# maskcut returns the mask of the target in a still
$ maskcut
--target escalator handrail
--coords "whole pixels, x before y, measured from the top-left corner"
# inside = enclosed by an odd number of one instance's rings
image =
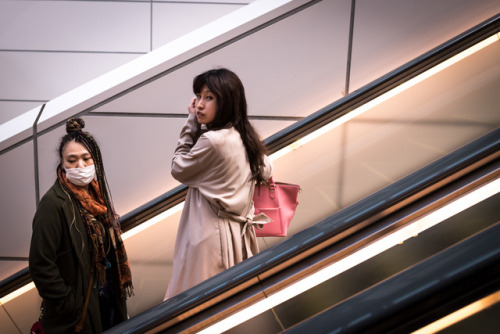
[[[497,291],[500,280],[500,250],[498,243],[500,236],[500,222],[488,228],[404,271],[339,304],[335,305],[319,314],[296,325],[285,332],[290,334],[307,332],[320,333],[328,332],[337,333],[385,333],[389,332],[410,333],[433,321],[434,313],[445,307],[447,314],[487,295]]]

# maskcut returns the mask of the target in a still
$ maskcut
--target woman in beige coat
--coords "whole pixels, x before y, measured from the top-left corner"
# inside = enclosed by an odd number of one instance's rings
[[[195,96],[188,107],[189,112],[188,119],[182,130],[172,162],[172,176],[189,187],[178,231],[174,252],[173,271],[165,299],[173,296],[258,253],[258,247],[254,230],[252,224],[266,222],[266,217],[261,215],[255,216],[252,199],[255,183],[270,179],[273,165],[265,154],[265,148],[248,119],[244,88],[239,78],[232,72],[226,69],[214,69],[201,74],[194,78],[193,89]]]

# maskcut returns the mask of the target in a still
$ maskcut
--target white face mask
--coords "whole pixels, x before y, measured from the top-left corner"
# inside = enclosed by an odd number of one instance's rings
[[[95,165],[91,165],[86,167],[80,168],[67,168],[69,169],[64,168],[66,172],[66,176],[69,181],[74,184],[78,186],[84,186],[89,184],[95,177]]]

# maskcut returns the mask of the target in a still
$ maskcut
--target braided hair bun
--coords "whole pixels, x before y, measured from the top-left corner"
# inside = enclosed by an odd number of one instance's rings
[[[71,118],[66,121],[66,131],[68,134],[72,132],[76,132],[83,131],[81,130],[85,127],[85,123],[84,120],[78,117],[79,118]]]

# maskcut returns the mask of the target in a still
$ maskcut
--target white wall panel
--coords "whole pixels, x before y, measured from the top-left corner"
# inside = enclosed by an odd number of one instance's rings
[[[187,106],[193,95],[191,88],[193,77],[204,70],[196,65],[192,65],[175,71],[142,87],[132,91],[125,95],[109,103],[98,108],[97,111],[114,112],[154,113],[168,113],[183,114],[187,113]]]
[[[116,210],[121,215],[135,209],[180,184],[173,179],[170,173],[171,158],[175,148],[180,130],[185,120],[162,118],[123,117],[109,117],[93,116],[84,118],[87,130],[94,135],[100,144],[106,171]]]
[[[153,49],[163,45],[193,30],[244,6],[232,4],[230,5],[216,4],[175,3],[153,3]]]
[[[7,278],[12,274],[20,271],[24,269],[28,266],[28,261],[26,260],[19,259],[15,261],[9,260],[1,260],[0,263],[0,281],[1,281]],[[5,256],[4,254],[0,254],[0,256]],[[4,333],[0,329],[0,333]]]
[[[12,323],[11,319],[3,307],[0,307],[0,330],[4,333],[18,333],[18,329],[16,328],[14,323]]]
[[[17,298],[6,303],[3,307],[8,313],[9,319],[11,321],[8,325],[2,321],[0,323],[0,332],[6,334],[31,333],[32,324],[39,319],[40,313],[41,300],[36,289],[32,289]],[[10,330],[12,324],[15,324],[16,330]],[[2,315],[0,319],[3,320]]]
[[[127,300],[127,306],[130,316],[132,316],[146,310],[162,302],[171,276],[172,264],[176,236],[181,214],[181,210],[148,228],[140,233],[129,238],[124,241],[129,259],[134,282],[134,290],[135,296]],[[145,247],[144,240],[147,240],[147,247]]]
[[[217,66],[224,66],[233,70],[239,75],[245,86],[248,100],[252,103],[249,109],[250,115],[289,116],[306,116],[340,98],[344,89],[347,55],[350,7],[350,0],[323,1],[298,13],[249,36],[198,61],[199,66],[208,69]]]
[[[295,123],[295,121],[279,120],[254,120],[256,119],[250,121],[259,135],[259,137],[263,140],[267,138],[281,130]]]
[[[49,50],[145,52],[150,51],[150,4],[137,2],[91,1],[3,1],[0,13],[0,49],[29,50]]]
[[[4,123],[7,121],[12,119],[25,112],[41,105],[44,102],[38,102],[16,101],[0,101],[0,124]]]
[[[0,223],[3,232],[5,227],[9,233],[0,233],[0,256],[27,257],[30,243],[32,226],[32,221],[35,211],[34,174],[33,163],[34,159],[33,146],[30,142],[6,153],[0,155],[0,169],[2,173],[0,180],[0,188],[2,192],[0,203],[0,208],[1,216]]]
[[[490,0],[471,1],[467,0],[442,0],[438,1],[430,0],[357,0],[356,4],[352,59],[351,82],[351,92],[413,59],[500,12],[500,1]]]
[[[344,86],[347,57],[348,21],[350,10],[350,0],[341,1],[324,1],[305,10],[244,38],[185,67],[181,68],[126,95],[99,108],[99,111],[116,112],[136,112],[185,113],[187,104],[192,96],[191,86],[193,77],[198,74],[214,67],[228,67],[237,73],[245,86],[250,115],[287,116],[304,116],[341,97]],[[337,19],[331,20],[332,14]]]
[[[196,2],[213,4],[217,3],[228,4],[249,4],[258,0],[197,0]],[[177,2],[180,2],[191,3],[195,1],[189,0],[181,0]],[[160,2],[162,1],[157,1]]]
[[[50,100],[95,78],[139,56],[135,54],[103,54],[69,53],[23,52],[0,52],[0,73],[2,73],[2,80],[0,80],[0,99],[41,100]]]
[[[39,179],[39,183],[40,199],[44,195],[49,188],[53,185],[56,179],[56,170],[59,160],[58,151],[60,140],[66,133],[65,130],[65,124],[49,132],[38,137],[38,157]]]

